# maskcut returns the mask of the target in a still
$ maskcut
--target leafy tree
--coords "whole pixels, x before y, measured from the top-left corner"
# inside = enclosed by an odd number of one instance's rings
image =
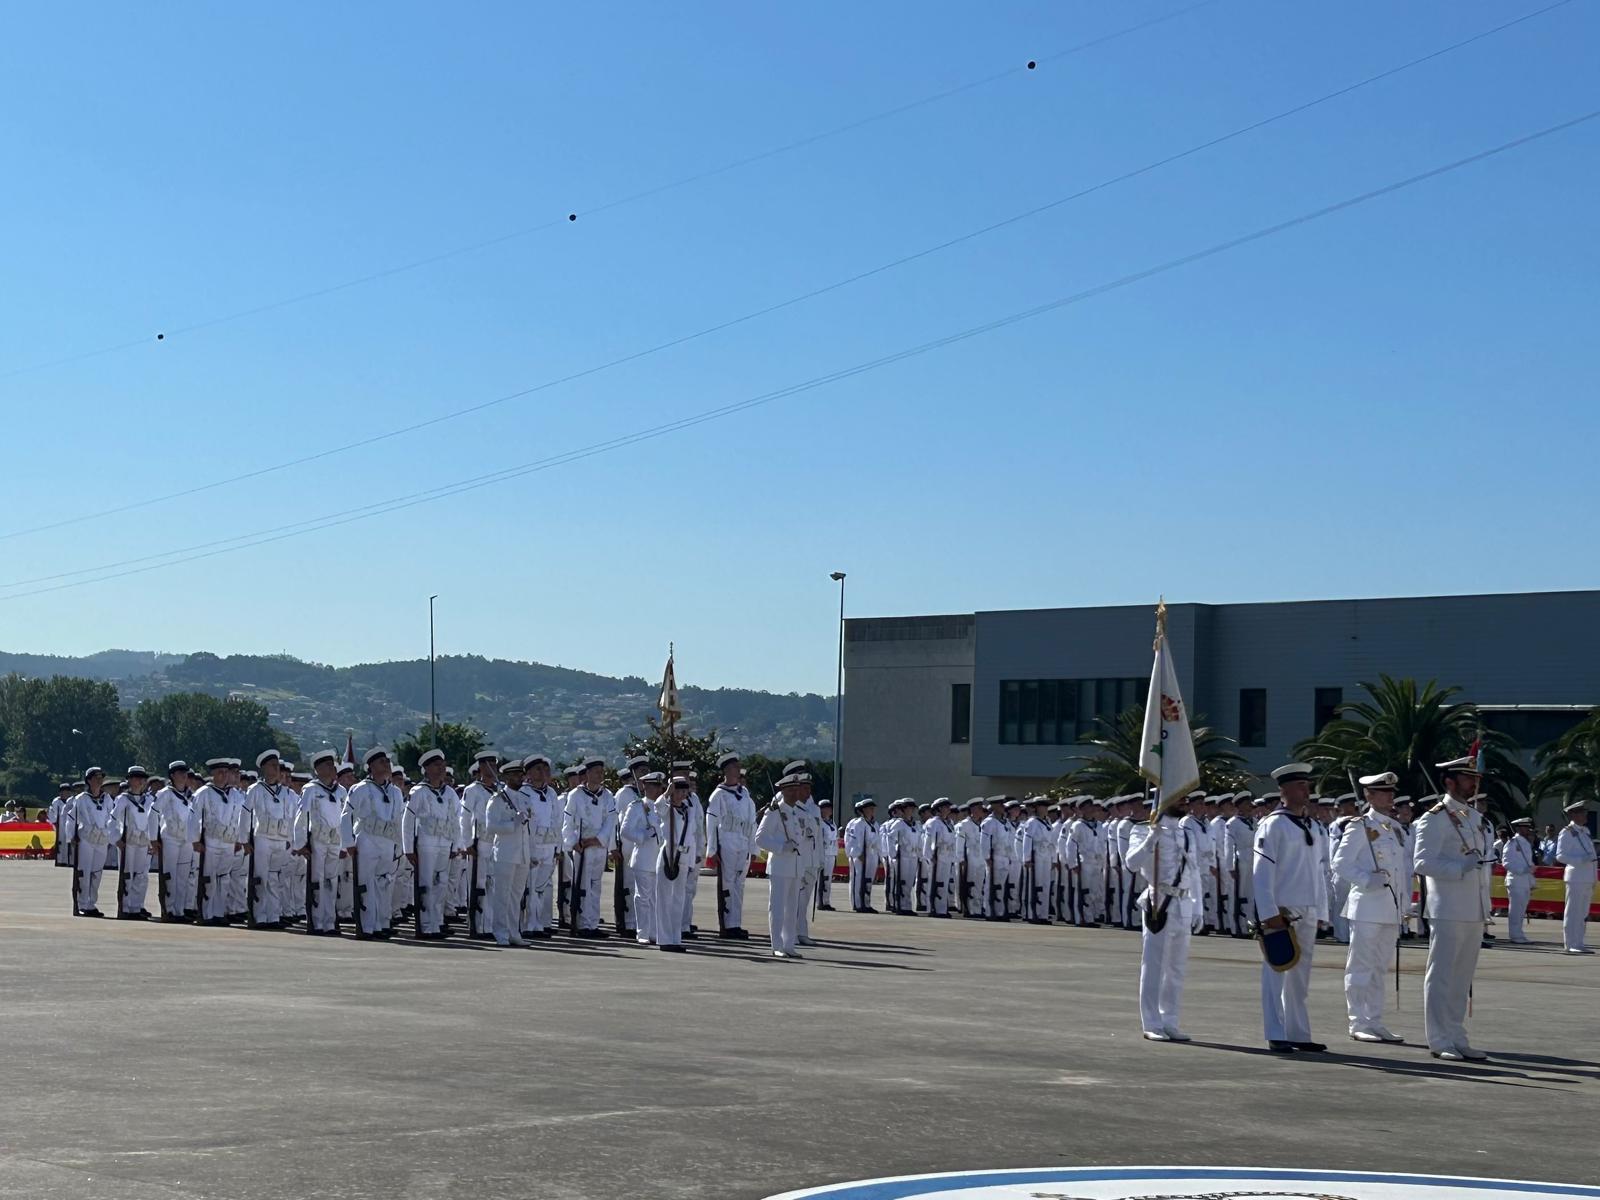
[[[718,733],[714,728],[701,737],[680,729],[675,733],[670,733],[655,720],[650,719],[648,735],[631,734],[624,745],[624,754],[629,757],[639,754],[647,755],[658,770],[669,771],[672,761],[685,760],[693,762],[692,776],[696,783],[696,792],[705,797],[720,777],[714,761],[726,749],[719,744]],[[608,768],[608,780],[612,774]]]
[[[55,795],[57,781],[41,763],[21,763],[0,768],[0,795],[7,797],[25,797],[43,806]]]
[[[1527,773],[1516,759],[1519,748],[1514,739],[1501,732],[1485,729],[1474,705],[1451,701],[1460,689],[1382,675],[1377,683],[1361,683],[1369,699],[1340,704],[1335,717],[1320,732],[1296,745],[1294,753],[1315,768],[1319,785],[1325,790],[1347,791],[1349,776],[1392,770],[1401,777],[1401,790],[1416,797],[1434,792],[1437,779],[1436,763],[1466,755],[1476,739],[1483,739],[1487,773],[1484,783],[1492,808],[1507,816],[1522,811],[1529,784]]]
[[[399,762],[413,779],[419,772],[418,760],[424,751],[436,745],[445,752],[447,764],[455,769],[458,780],[465,784],[474,756],[487,745],[483,731],[465,723],[443,722],[438,726],[437,737],[431,724],[425,724],[414,734],[404,734],[397,738],[393,748]]]
[[[131,752],[128,716],[120,706],[114,684],[69,676],[54,676],[47,680],[11,674],[0,680],[0,744],[4,745],[6,766],[17,769],[33,766],[41,767],[52,777],[74,777],[93,764],[115,773],[127,765]]]
[[[238,697],[223,699],[199,692],[184,692],[141,702],[132,713],[132,739],[136,754],[150,771],[161,774],[169,760],[182,759],[194,766],[213,756],[235,755],[249,762],[264,749],[275,748],[285,757],[299,761],[302,751],[293,737],[271,726],[267,708],[255,701]]]
[[[1592,803],[1600,800],[1600,708],[1596,708],[1585,718],[1555,741],[1540,748],[1535,759],[1538,772],[1531,782],[1530,795],[1535,802],[1554,797],[1566,802],[1580,800]]]
[[[1141,702],[1124,711],[1113,721],[1098,720],[1099,732],[1083,738],[1084,744],[1095,747],[1098,753],[1074,758],[1084,764],[1063,776],[1057,788],[1067,794],[1085,792],[1101,797],[1143,792],[1147,785],[1139,767],[1143,749],[1144,706]],[[1201,776],[1199,787],[1209,792],[1238,790],[1248,785],[1252,777],[1246,768],[1244,756],[1230,748],[1234,741],[1203,725],[1203,716],[1197,714],[1191,732]]]

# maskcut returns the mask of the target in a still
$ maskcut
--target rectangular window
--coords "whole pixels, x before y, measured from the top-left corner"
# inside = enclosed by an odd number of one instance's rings
[[[1143,681],[1136,679],[1121,679],[1119,687],[1118,710],[1119,714],[1128,710],[1142,703],[1145,698],[1141,693],[1141,687],[1147,688],[1148,681]]]
[[[1075,743],[1078,738],[1077,720],[1078,708],[1078,687],[1076,681],[1062,679],[1058,684],[1057,713],[1058,721],[1057,744],[1067,745]]]
[[[1035,744],[1038,739],[1038,715],[1039,681],[1035,680],[1021,681],[1019,729],[1019,743],[1024,744]]]
[[[1319,733],[1331,721],[1335,719],[1337,707],[1342,703],[1342,687],[1320,687],[1315,689],[1313,734]]]
[[[1039,744],[1059,744],[1059,734],[1057,724],[1057,700],[1059,689],[1059,681],[1047,680],[1040,682],[1039,713]]]
[[[1267,726],[1267,694],[1264,688],[1240,688],[1239,703],[1239,744],[1244,747],[1262,747],[1266,746]]]
[[[1018,725],[1020,706],[1020,681],[1002,681],[1001,688],[1000,721],[999,741],[1003,744],[1016,744],[1018,740]]]
[[[950,739],[952,744],[968,744],[971,739],[971,685],[964,683],[952,684],[951,695],[951,734]]]

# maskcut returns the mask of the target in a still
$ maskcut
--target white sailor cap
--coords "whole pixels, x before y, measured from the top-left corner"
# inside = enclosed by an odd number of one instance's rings
[[[604,758],[598,757],[590,757],[584,760],[582,766],[585,771],[598,767],[602,767],[606,766]]]
[[[142,766],[136,764],[128,767],[125,774],[130,778],[138,777],[149,778],[149,772]]]
[[[356,769],[354,763],[344,760],[339,763],[337,769],[337,774],[350,773],[354,773]]]
[[[624,766],[617,770],[617,777],[620,782],[625,782],[633,779],[633,772],[631,768]]]
[[[507,756],[501,761],[500,768],[503,772],[513,772],[520,773],[525,769],[523,757],[519,755]]]
[[[1574,800],[1563,806],[1563,812],[1570,812],[1581,811],[1586,808],[1587,802],[1583,800]]]
[[[1274,781],[1280,784],[1304,780],[1309,780],[1313,773],[1313,769],[1310,765],[1300,762],[1290,762],[1272,770],[1271,775]]]
[[[233,760],[227,757],[217,757],[206,760],[205,764],[206,770],[214,770],[226,768],[232,765]]]
[[[693,760],[674,760],[670,765],[671,769],[675,771],[682,770],[692,770],[694,766]]]
[[[1481,776],[1482,772],[1478,768],[1474,759],[1470,756],[1465,756],[1445,762],[1435,764],[1437,769],[1446,774],[1457,773]]]
[[[650,765],[650,760],[648,755],[638,754],[631,757],[627,760],[626,766],[630,769],[636,770],[642,767],[646,767]]]
[[[291,779],[296,782],[309,782],[313,777],[311,773],[307,772],[291,772]]]
[[[563,775],[569,778],[578,776],[582,773],[583,767],[579,764],[574,764],[564,768]]]
[[[1385,788],[1392,789],[1396,787],[1399,781],[1398,777],[1392,770],[1360,777],[1357,781],[1362,788]]]
[[[490,749],[484,749],[477,752],[474,756],[473,761],[480,764],[486,762],[492,765],[498,765],[500,758],[498,751]]]
[[[825,797],[821,797],[816,802],[819,808],[831,808],[833,804],[831,798]]]
[[[242,779],[247,781],[254,782],[258,780],[259,776],[257,772],[249,770],[241,770],[240,774]]]
[[[1207,793],[1203,790],[1197,789],[1192,791],[1185,796],[1185,800],[1190,802],[1194,801],[1205,800]]]
[[[293,760],[288,760],[280,759],[280,769],[293,773],[293,770],[296,764]]]
[[[187,773],[189,770],[188,764],[182,759],[170,761],[167,768],[169,775],[181,771]]]
[[[389,754],[383,746],[375,746],[367,751],[363,758],[363,766],[370,766],[376,759],[381,757],[387,759]]]
[[[1535,824],[1531,818],[1523,817],[1513,819],[1510,823],[1512,827],[1524,826],[1531,827]]]
[[[423,752],[419,757],[418,762],[419,769],[425,767],[431,762],[436,761],[443,762],[446,756],[442,749],[435,747]]]
[[[525,769],[530,769],[536,764],[542,764],[548,769],[552,767],[552,762],[548,757],[542,754],[533,754],[523,760],[523,765]]]
[[[1349,792],[1337,796],[1337,804],[1344,804],[1349,803],[1352,804],[1357,803],[1358,798],[1355,792]]]
[[[809,771],[809,762],[803,760],[792,760],[784,765],[783,773],[804,772]]]
[[[803,786],[811,783],[811,776],[805,772],[793,772],[783,776],[778,782],[778,788]],[[902,805],[909,802],[901,801]]]
[[[931,807],[936,810],[941,807],[948,806],[952,806],[953,802],[950,797],[942,796],[937,798],[932,802]]]
[[[1402,794],[1395,797],[1394,803],[1396,807],[1402,804],[1409,805],[1413,803],[1413,798],[1408,794]]]
[[[740,761],[740,754],[730,751],[719,756],[716,760],[716,764],[717,769],[722,770],[732,763],[736,763]]]
[[[334,762],[337,763],[337,755],[332,749],[324,749],[313,754],[311,761],[311,765],[315,767],[324,761]]]
[[[640,782],[646,784],[657,784],[664,785],[666,781],[666,776],[664,772],[660,771],[652,771],[646,773],[640,777]]]
[[[1280,793],[1276,792],[1269,792],[1255,799],[1254,803],[1256,806],[1269,805],[1275,805],[1280,799]]]
[[[266,762],[280,760],[280,753],[275,749],[269,748],[256,756],[255,760],[255,764],[258,768],[264,766]]]
[[[855,811],[859,812],[870,806],[875,807],[877,802],[873,797],[865,797],[854,802],[853,807]]]
[[[1008,810],[1015,808],[1020,810],[1022,803],[1019,799],[1012,797],[1004,798],[1004,807]]]

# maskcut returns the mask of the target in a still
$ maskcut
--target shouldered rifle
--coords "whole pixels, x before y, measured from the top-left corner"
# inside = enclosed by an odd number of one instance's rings
[[[316,798],[312,796],[307,799],[306,810],[306,841],[305,845],[306,871],[305,901],[306,911],[305,931],[308,935],[316,932],[316,908],[321,886],[318,870],[318,855],[315,848],[314,835],[314,817],[313,808]]]
[[[716,862],[717,898],[717,919],[720,934],[724,934],[729,930],[728,919],[731,897],[731,889],[728,884],[725,860],[725,849],[722,841],[719,816],[717,831],[718,836],[715,856]]]
[[[928,899],[928,906],[927,910],[930,916],[937,915],[937,909],[942,887],[942,882],[940,869],[941,865],[939,849],[939,837],[935,829],[932,862],[929,872]]]
[[[991,836],[991,844],[988,857],[989,901],[987,914],[989,918],[994,919],[1005,914],[998,907],[1000,902],[1002,885],[997,881],[993,841]]]
[[[968,875],[967,857],[964,846],[959,869],[959,898],[960,910],[963,916],[971,915],[970,890],[970,881]]]
[[[75,817],[72,845],[72,912],[74,916],[79,912],[80,896],[79,850],[81,843],[81,833]]]
[[[556,882],[556,922],[558,927],[567,924],[570,904],[569,889],[569,866],[568,851],[563,847],[558,847],[555,854]]]
[[[480,885],[482,870],[480,863],[481,857],[476,814],[475,810],[469,810],[469,830],[470,834],[468,851],[471,857],[469,888],[468,927],[469,938],[479,938],[482,933],[480,901],[485,896],[486,888]]]
[[[203,823],[198,852],[198,863],[196,913],[196,922],[203,924],[206,920],[206,906],[209,894],[209,887],[206,866],[207,851]]]
[[[252,812],[250,821],[245,833],[247,840],[247,903],[246,916],[248,927],[257,928],[256,909],[258,882],[255,867],[256,854]]]
[[[366,907],[366,897],[367,887],[361,880],[359,842],[350,851],[352,870],[352,886],[355,902],[355,933],[358,938],[366,938],[370,936],[364,929],[364,918]]]
[[[127,840],[124,816],[124,828],[118,843],[119,849],[117,900],[117,916],[121,917],[126,908],[126,901],[128,882],[127,853]]]
[[[578,936],[582,904],[586,894],[584,879],[586,872],[586,849],[579,845],[574,848],[573,866],[572,893],[569,905],[570,927],[573,936]]]

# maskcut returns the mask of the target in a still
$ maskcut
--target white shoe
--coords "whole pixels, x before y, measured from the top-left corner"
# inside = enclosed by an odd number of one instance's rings
[[[1385,1039],[1374,1030],[1366,1028],[1351,1030],[1350,1036],[1352,1040],[1368,1043],[1382,1043]]]
[[[1592,955],[1596,952],[1588,948],[1578,947],[1568,947],[1563,951],[1567,954],[1577,956]]]
[[[1148,1030],[1143,1032],[1143,1036],[1145,1040],[1160,1042],[1167,1042],[1172,1040],[1167,1032],[1163,1030]]]
[[[774,950],[772,953],[774,958],[783,959],[789,957],[786,953],[780,950]]]
[[[1174,1027],[1167,1027],[1164,1031],[1171,1042],[1184,1043],[1192,1041],[1192,1038],[1181,1030]]]
[[[1381,1024],[1371,1027],[1371,1032],[1375,1033],[1381,1041],[1393,1044],[1399,1044],[1404,1042],[1404,1038],[1390,1031]]]

